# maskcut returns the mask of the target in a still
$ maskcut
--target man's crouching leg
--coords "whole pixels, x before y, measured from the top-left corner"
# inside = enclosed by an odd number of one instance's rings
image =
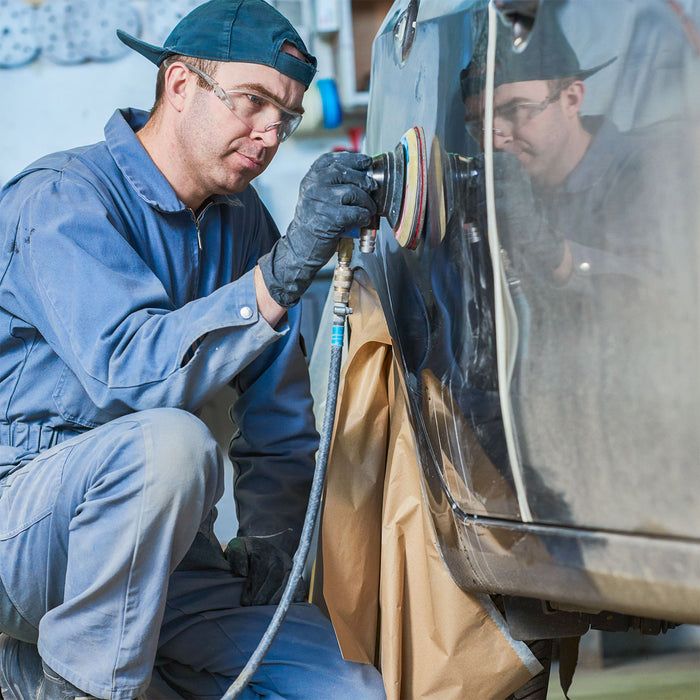
[[[233,577],[219,545],[199,535],[191,552],[171,578],[153,684],[148,693],[149,700],[171,700],[176,697],[219,700],[238,676],[259,643],[275,611],[275,606],[239,606],[244,579]],[[373,666],[346,661],[342,658],[331,623],[314,605],[298,603],[292,606],[260,668],[240,697],[246,700],[263,697],[269,700],[308,700],[314,698],[332,698],[336,700],[378,700],[386,697],[381,676]]]
[[[156,653],[169,577],[194,540],[195,535],[223,491],[223,462],[216,442],[202,422],[187,412],[174,409],[156,409],[128,415],[56,446],[4,479],[0,511],[0,575],[19,615],[38,631],[38,649],[43,661],[57,677],[94,697],[127,700],[139,696],[148,685]]]

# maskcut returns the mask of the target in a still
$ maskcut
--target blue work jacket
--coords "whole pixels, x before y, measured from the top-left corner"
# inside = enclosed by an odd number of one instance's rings
[[[147,119],[145,111],[117,110],[105,127],[105,142],[43,157],[7,183],[0,194],[0,478],[54,444],[131,412],[157,407],[175,407],[193,412],[228,382],[238,391],[230,414],[240,432],[229,451],[236,470],[236,495],[241,534],[270,534],[290,527],[300,532],[318,441],[313,419],[306,364],[299,339],[299,311],[290,310],[287,320],[274,330],[258,313],[252,272],[258,258],[269,250],[280,234],[252,186],[234,196],[215,196],[198,216],[185,206],[134,135]]]

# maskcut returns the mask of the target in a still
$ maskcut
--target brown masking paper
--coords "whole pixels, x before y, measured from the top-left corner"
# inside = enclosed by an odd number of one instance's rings
[[[351,297],[350,335],[347,358],[343,365],[334,436],[329,461],[322,525],[323,594],[345,659],[377,664],[383,674],[388,700],[438,699],[443,700],[503,700],[542,668],[524,643],[511,639],[502,618],[487,596],[467,594],[454,584],[441,560],[421,490],[421,482],[406,405],[386,323],[375,291],[363,271],[357,271]]]

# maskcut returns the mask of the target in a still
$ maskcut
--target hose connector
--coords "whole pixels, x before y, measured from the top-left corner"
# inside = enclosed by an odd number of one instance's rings
[[[359,240],[359,250],[363,253],[373,253],[375,250],[375,245],[377,233],[377,228],[365,228],[361,230]]]
[[[349,303],[350,291],[353,279],[353,272],[350,266],[353,253],[354,243],[352,238],[341,238],[338,245],[337,262],[333,278],[333,297],[334,305],[347,305]]]
[[[350,292],[353,280],[353,271],[350,265],[352,258],[354,246],[353,238],[341,238],[338,245],[337,262],[333,278],[333,314],[332,345],[343,345],[345,322],[347,316],[351,314],[352,310],[349,305]]]
[[[377,234],[379,227],[379,216],[375,215],[372,219],[367,227],[361,229],[359,237],[359,249],[361,253],[374,253]]]

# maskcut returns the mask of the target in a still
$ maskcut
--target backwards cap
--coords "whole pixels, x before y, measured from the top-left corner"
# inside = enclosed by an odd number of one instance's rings
[[[154,46],[138,39],[121,30],[117,30],[118,39],[159,66],[169,56],[177,54],[215,61],[253,63],[267,65],[296,80],[308,88],[316,72],[316,58],[311,55],[297,32],[284,16],[264,0],[210,0],[193,10],[177,24],[164,43],[163,47]],[[289,43],[298,49],[306,60],[302,60],[283,50],[284,43]]]

